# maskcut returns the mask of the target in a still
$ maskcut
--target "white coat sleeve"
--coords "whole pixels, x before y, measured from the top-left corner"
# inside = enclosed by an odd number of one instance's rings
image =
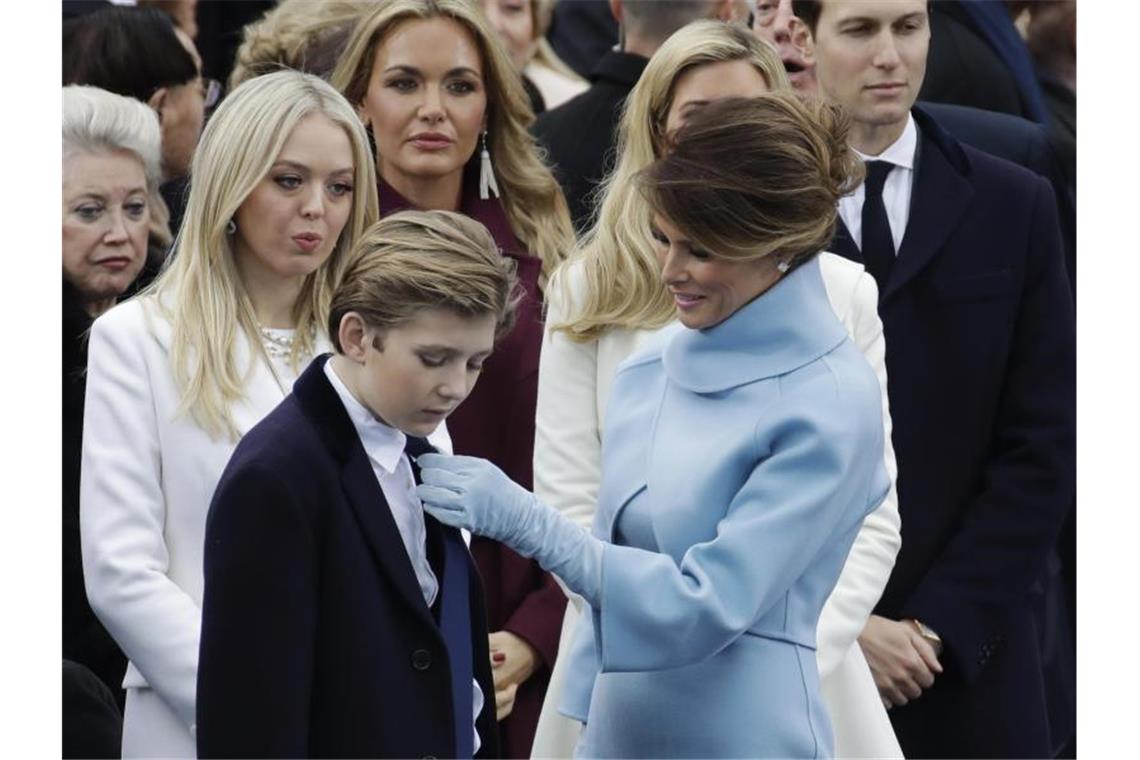
[[[601,434],[597,400],[597,340],[581,343],[571,340],[564,331],[555,332],[550,328],[564,321],[572,306],[564,302],[567,290],[580,294],[583,285],[580,269],[562,269],[547,288],[547,308],[546,325],[540,357],[534,454],[534,492],[540,500],[587,530],[592,526],[601,475]],[[569,277],[568,288],[560,287],[559,277]]]
[[[190,728],[194,723],[197,664],[201,615],[198,604],[167,576],[169,560],[164,534],[166,504],[161,484],[161,457],[151,373],[168,371],[166,367],[150,367],[146,360],[149,335],[138,303],[112,310],[95,322],[90,338],[83,439],[80,512],[83,563],[87,593],[93,610],[152,689],[164,699]]]
[[[901,527],[896,486],[897,468],[891,437],[891,419],[888,402],[884,334],[877,310],[878,290],[871,276],[865,273],[859,275],[847,314],[843,321],[856,345],[868,361],[879,383],[882,407],[884,438],[884,463],[891,486],[882,503],[866,517],[856,537],[838,581],[821,612],[817,633],[817,661],[821,678],[826,677],[840,664],[861,633],[889,578],[901,543]]]

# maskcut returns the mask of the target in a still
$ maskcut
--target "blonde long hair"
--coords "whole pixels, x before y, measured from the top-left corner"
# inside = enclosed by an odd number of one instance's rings
[[[366,134],[352,107],[331,86],[317,77],[293,71],[283,71],[252,79],[235,89],[216,110],[203,134],[192,163],[191,184],[184,220],[167,267],[143,296],[155,303],[172,325],[171,365],[182,396],[179,413],[187,413],[213,437],[238,435],[228,408],[245,396],[245,383],[262,342],[253,306],[239,276],[227,224],[273,164],[297,124],[311,113],[321,113],[344,129],[351,143],[354,161],[354,191],[349,218],[327,262],[305,279],[294,307],[297,329],[291,359],[294,368],[313,351],[315,338],[327,317],[332,294],[357,239],[379,216],[375,176]],[[238,367],[232,347],[243,335],[255,348],[253,361],[246,367]]]
[[[574,235],[565,199],[549,168],[542,162],[535,139],[527,131],[534,118],[519,77],[502,45],[488,27],[481,11],[466,0],[391,0],[378,5],[373,13],[359,22],[331,78],[331,83],[356,107],[364,101],[377,49],[390,30],[397,24],[410,19],[450,18],[464,26],[475,39],[482,55],[488,99],[487,127],[489,148],[504,208],[513,230],[532,255],[542,260],[542,285],[574,244]]]
[[[247,25],[243,31],[243,40],[235,56],[235,63],[229,79],[229,88],[233,89],[253,77],[285,68],[290,68],[328,78],[344,45],[358,21],[375,9],[375,0],[282,0],[261,18]]]
[[[653,56],[624,105],[615,146],[619,163],[594,194],[600,200],[596,219],[564,266],[579,265],[584,271],[586,287],[579,306],[565,322],[551,327],[582,343],[597,339],[611,329],[657,329],[675,319],[675,308],[660,280],[658,264],[651,239],[652,209],[637,187],[635,176],[656,161],[665,143],[665,126],[677,79],[689,69],[705,64],[747,59],[756,67],[772,92],[791,88],[776,50],[744,28],[717,21],[704,20],[691,23],[671,35]],[[558,287],[569,287],[569,277],[558,277]],[[563,293],[563,303],[573,303],[569,293]]]

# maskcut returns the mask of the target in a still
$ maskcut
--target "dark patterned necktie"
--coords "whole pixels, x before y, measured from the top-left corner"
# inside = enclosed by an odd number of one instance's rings
[[[896,255],[888,217],[883,198],[883,188],[887,177],[894,165],[884,161],[869,161],[865,163],[866,177],[864,185],[865,195],[862,211],[862,243],[861,250],[865,268],[874,278],[878,286],[880,295],[884,292]]]

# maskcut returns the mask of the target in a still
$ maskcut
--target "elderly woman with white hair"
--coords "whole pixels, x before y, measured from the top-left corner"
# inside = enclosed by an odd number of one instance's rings
[[[63,88],[62,256],[63,356],[62,404],[63,434],[63,656],[90,668],[122,703],[122,682],[127,660],[91,610],[84,589],[79,530],[79,475],[87,356],[85,336],[95,318],[108,309],[137,279],[146,259],[150,211],[149,200],[158,183],[161,151],[160,127],[156,113],[141,102],[93,87],[71,86]]]

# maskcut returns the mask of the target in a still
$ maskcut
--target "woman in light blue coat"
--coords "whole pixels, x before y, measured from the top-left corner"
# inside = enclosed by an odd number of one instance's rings
[[[878,382],[830,307],[814,255],[831,239],[836,201],[860,180],[860,163],[847,146],[847,119],[831,106],[801,103],[787,92],[750,99],[730,99],[707,105],[678,132],[673,150],[641,175],[642,187],[653,208],[661,276],[675,299],[680,325],[663,332],[619,369],[605,421],[602,480],[592,538],[482,460],[432,455],[421,457],[424,508],[445,522],[494,537],[557,574],[591,606],[579,623],[562,710],[586,724],[577,754],[590,757],[828,757],[833,752],[832,731],[820,693],[814,647],[818,614],[836,581],[861,521],[886,495],[890,483],[882,463],[883,432]]]

